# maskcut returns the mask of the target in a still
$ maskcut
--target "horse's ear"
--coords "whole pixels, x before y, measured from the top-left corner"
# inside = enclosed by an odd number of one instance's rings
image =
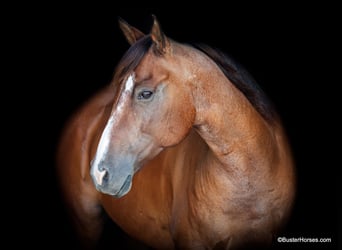
[[[154,42],[155,48],[155,52],[162,55],[169,51],[170,47],[170,42],[163,32],[162,31],[158,21],[154,14],[153,17],[153,25],[150,33],[152,41]]]
[[[134,44],[135,42],[144,36],[145,36],[145,34],[139,30],[134,27],[130,25],[125,21],[121,18],[119,16],[119,25],[123,33],[127,40],[130,45]]]

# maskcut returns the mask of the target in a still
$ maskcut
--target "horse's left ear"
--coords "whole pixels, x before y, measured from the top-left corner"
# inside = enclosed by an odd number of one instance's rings
[[[130,25],[125,21],[121,18],[119,16],[119,25],[123,33],[130,45],[134,44],[135,42],[144,36],[145,36],[145,34],[136,28]]]
[[[165,54],[165,53],[169,52],[170,48],[170,42],[163,32],[156,17],[153,14],[153,25],[150,33],[152,41],[154,42],[155,48],[155,52],[161,55]]]

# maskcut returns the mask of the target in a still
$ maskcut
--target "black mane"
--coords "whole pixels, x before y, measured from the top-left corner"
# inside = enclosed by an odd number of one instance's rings
[[[225,75],[246,97],[249,101],[261,115],[266,121],[271,122],[275,120],[277,116],[273,105],[266,95],[251,75],[240,65],[231,58],[222,52],[217,49],[214,49],[206,45],[202,44],[197,44],[193,46],[207,55],[219,66]]]

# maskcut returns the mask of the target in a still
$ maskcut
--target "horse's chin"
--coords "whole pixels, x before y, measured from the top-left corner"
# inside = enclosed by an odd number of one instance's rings
[[[107,187],[103,187],[96,185],[96,189],[100,192],[111,196],[115,198],[120,198],[128,194],[131,189],[132,185],[132,175],[128,175],[126,179],[119,190],[115,190],[108,188],[109,184]]]
[[[116,194],[114,194],[112,195],[116,198],[120,198],[124,196],[131,190],[132,184],[132,175],[128,175],[128,176],[120,189]]]

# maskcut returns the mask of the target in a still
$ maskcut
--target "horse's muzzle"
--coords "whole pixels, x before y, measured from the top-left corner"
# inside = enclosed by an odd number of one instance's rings
[[[114,167],[115,166],[108,167],[109,164],[105,164],[104,165],[102,161],[99,165],[92,165],[90,173],[95,187],[99,192],[103,193],[108,194],[117,198],[119,198],[125,195],[130,191],[132,184],[132,180],[134,172],[133,167],[128,164],[124,164]]]

